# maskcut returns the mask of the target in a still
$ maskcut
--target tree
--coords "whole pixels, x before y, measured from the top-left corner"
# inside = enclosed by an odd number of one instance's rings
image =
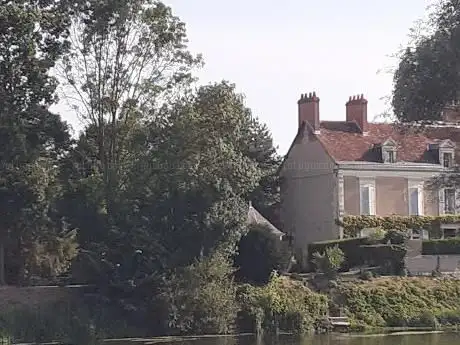
[[[234,331],[238,305],[236,298],[236,285],[233,281],[233,268],[230,259],[216,251],[206,258],[202,258],[186,268],[177,270],[167,281],[161,295],[161,299],[164,304],[167,315],[163,316],[168,322],[168,329],[181,333],[204,334],[228,334]]]
[[[52,213],[53,199],[45,199],[55,192],[44,191],[55,186],[52,176],[48,177],[49,167],[58,164],[58,159],[69,147],[69,138],[67,128],[58,116],[50,113],[47,108],[55,101],[54,92],[57,83],[49,74],[50,70],[67,47],[66,34],[68,10],[63,2],[41,1],[24,1],[16,0],[3,4],[0,8],[0,135],[1,140],[0,159],[0,197],[3,216],[0,225],[0,284],[5,284],[5,256],[16,259],[31,243],[24,243],[25,239],[36,240],[43,237],[45,229],[52,231],[58,227],[58,219]],[[49,179],[49,183],[34,178],[38,176]],[[19,279],[17,270],[14,280]],[[57,226],[50,229],[50,223]],[[10,248],[6,248],[5,244],[11,244]]]
[[[460,51],[460,4],[458,0],[441,0],[425,24],[431,29],[415,38],[413,43],[401,54],[399,65],[394,74],[394,86],[392,104],[396,118],[402,122],[410,122],[414,121],[425,122],[431,122],[441,119],[441,110],[452,101],[457,101],[460,93],[460,76],[458,72],[460,67],[460,59],[458,58]]]
[[[113,217],[117,212],[117,191],[123,188],[125,160],[132,154],[127,150],[130,132],[136,124],[155,114],[161,105],[171,100],[177,91],[187,87],[192,80],[191,71],[201,64],[201,58],[194,56],[187,50],[185,26],[178,18],[172,15],[171,9],[159,1],[143,0],[124,0],[119,2],[107,1],[88,1],[78,16],[73,18],[71,34],[71,50],[64,58],[60,69],[66,98],[78,114],[94,131],[95,137],[97,162],[104,189],[105,205],[109,217]]]
[[[86,235],[80,237],[85,249],[90,249],[91,243],[97,242],[95,260],[100,267],[112,267],[112,279],[123,281],[132,281],[135,286],[155,274],[161,274],[175,268],[188,266],[201,257],[206,256],[218,247],[233,254],[240,237],[247,232],[247,198],[258,188],[262,176],[272,173],[273,168],[266,169],[262,158],[257,160],[250,149],[255,135],[247,129],[256,128],[250,124],[258,124],[244,103],[244,97],[235,92],[234,85],[224,82],[201,87],[196,94],[185,97],[169,108],[164,108],[158,117],[132,128],[126,147],[131,156],[124,166],[124,187],[119,192],[118,212],[112,224],[106,224],[101,177],[92,167],[91,161],[97,158],[97,133],[92,126],[81,136],[74,155],[81,158],[69,161],[69,192],[65,208],[73,213],[71,220],[88,219]],[[107,227],[109,231],[106,236],[100,233],[100,227]],[[100,264],[103,260],[108,266]]]

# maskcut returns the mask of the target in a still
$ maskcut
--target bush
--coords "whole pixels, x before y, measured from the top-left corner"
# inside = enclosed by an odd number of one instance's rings
[[[279,238],[270,235],[265,227],[261,226],[252,226],[247,235],[240,240],[238,247],[238,254],[235,258],[235,265],[238,269],[235,276],[241,281],[257,283],[267,283],[273,270],[279,271],[283,271],[287,268],[291,258],[291,252],[288,243],[284,241],[280,241]]]
[[[375,245],[364,245],[359,248],[363,261],[368,265],[380,267],[381,274],[402,275],[405,265],[404,259],[406,255],[406,248],[402,246],[398,245],[388,244],[377,244]]]
[[[238,308],[236,297],[236,286],[232,278],[234,271],[231,261],[224,254],[215,253],[210,256],[202,259],[171,276],[163,289],[161,299],[167,314],[163,317],[168,321],[168,327],[174,334],[226,334],[231,333],[234,329]]]
[[[460,281],[452,280],[440,280],[429,278],[380,278],[369,281],[352,282],[340,284],[334,297],[333,303],[344,308],[347,315],[356,322],[374,327],[396,326],[403,327],[407,326],[436,328],[440,324],[444,325],[455,324],[460,321],[460,313],[458,309],[458,301],[460,297]]]
[[[460,325],[460,310],[456,309],[458,310],[449,310],[436,313],[436,317],[440,324],[445,325]]]
[[[319,242],[312,243],[308,245],[308,261],[313,264],[313,253],[324,253],[327,248],[332,248],[338,246],[344,254],[345,260],[341,266],[341,270],[347,270],[353,267],[363,266],[363,262],[361,253],[359,249],[361,245],[367,245],[372,243],[370,239],[366,238],[353,238],[349,239]]]
[[[456,254],[460,255],[460,238],[452,238],[448,239],[427,240],[422,242],[422,255],[443,255]]]
[[[319,252],[313,254],[313,262],[319,271],[323,273],[330,279],[335,278],[337,274],[339,269],[343,263],[345,258],[342,250],[341,250],[337,245],[331,248],[327,247],[324,253],[317,253]]]
[[[261,329],[265,330],[274,331],[276,327],[283,331],[301,334],[310,331],[317,320],[326,315],[328,308],[328,301],[327,296],[315,293],[298,281],[293,280],[273,274],[268,284],[262,287],[257,287],[246,284],[240,287],[238,293],[238,299],[241,308],[240,319],[240,331],[245,332],[254,332]]]

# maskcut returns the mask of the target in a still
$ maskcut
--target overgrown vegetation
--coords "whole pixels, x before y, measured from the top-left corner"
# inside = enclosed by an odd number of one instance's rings
[[[319,272],[324,273],[328,279],[335,279],[337,275],[340,268],[345,261],[345,257],[344,253],[337,244],[333,247],[327,247],[323,253],[319,252],[313,253],[313,263]]]
[[[460,282],[452,279],[414,278],[381,278],[369,281],[353,282],[344,283],[339,286],[333,300],[334,305],[343,309],[346,314],[352,318],[354,323],[364,326],[377,327],[436,327],[437,324],[446,325],[458,324],[460,312],[457,301],[460,297]]]
[[[232,332],[237,311],[233,266],[233,260],[242,236],[247,234],[247,206],[249,201],[269,219],[274,220],[279,199],[277,171],[280,162],[269,131],[246,107],[243,95],[236,92],[234,84],[224,81],[202,86],[196,84],[195,72],[202,64],[202,57],[190,52],[184,23],[162,1],[148,0],[96,1],[32,1],[12,0],[0,7],[0,134],[1,139],[0,196],[3,214],[0,226],[0,284],[41,285],[67,282],[96,285],[100,309],[111,304],[128,323],[140,325],[152,335],[163,333],[227,333]],[[56,91],[85,125],[82,132],[73,139],[67,125],[48,109],[57,102]],[[264,269],[265,276],[279,266],[272,261]],[[238,265],[248,267],[247,259],[240,256]],[[6,322],[3,327],[12,328],[14,324]]]
[[[316,321],[326,315],[328,310],[328,300],[326,296],[314,292],[307,287],[301,282],[293,280],[273,274],[268,284],[260,287],[258,287],[246,284],[239,287],[238,295],[238,299],[241,309],[239,322],[241,331],[259,332],[265,330],[270,332],[283,331],[298,333],[304,333],[311,332]]]

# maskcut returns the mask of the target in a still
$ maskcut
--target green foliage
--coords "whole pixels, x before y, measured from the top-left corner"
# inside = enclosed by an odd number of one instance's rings
[[[345,260],[344,252],[340,249],[338,245],[333,246],[335,247],[327,247],[323,253],[317,252],[313,253],[313,262],[319,271],[325,274],[331,279],[335,278],[340,268]]]
[[[371,242],[379,242],[383,240],[386,236],[387,235],[387,231],[380,227],[374,230],[368,237]]]
[[[342,251],[345,257],[345,259],[341,268],[344,270],[353,267],[360,266],[363,264],[363,260],[361,256],[358,248],[362,245],[371,243],[368,238],[352,238],[348,239],[329,241],[317,242],[309,244],[308,247],[309,262],[313,263],[313,253],[324,253],[328,248],[332,248],[338,246]]]
[[[449,239],[426,240],[422,242],[422,255],[448,255],[450,254],[455,255],[460,255],[460,238],[451,238]]]
[[[240,303],[241,311],[240,327],[242,331],[248,331],[253,332],[260,328],[269,331],[276,331],[276,327],[283,331],[301,334],[311,331],[315,322],[326,315],[328,308],[328,301],[326,296],[314,292],[302,284],[301,282],[292,280],[286,277],[281,277],[273,274],[268,284],[261,287],[257,287],[249,285],[243,285],[239,288],[238,295],[238,299]]]
[[[235,254],[236,245],[247,232],[247,200],[251,200],[271,220],[275,219],[279,199],[277,171],[280,161],[268,129],[253,116],[233,84],[224,82],[203,86],[192,92],[193,71],[202,65],[201,57],[189,53],[184,24],[160,1],[143,0],[127,1],[24,1],[10,1],[0,8],[0,134],[2,146],[0,153],[0,204],[2,211],[0,230],[0,264],[4,251],[7,270],[6,281],[11,284],[51,283],[70,271],[73,282],[97,284],[100,293],[145,317],[158,287],[164,287],[162,295],[170,330],[188,333],[230,333],[236,316],[235,288],[232,268],[227,259]],[[48,74],[55,66],[58,73],[62,93],[72,108],[85,122],[85,129],[75,141],[71,141],[66,124],[47,108],[55,102],[57,81]],[[280,257],[268,264],[265,273],[279,265]],[[4,270],[0,266],[0,284],[5,283]],[[47,323],[41,329],[53,329]]]
[[[286,269],[291,258],[291,251],[287,242],[281,241],[278,237],[271,235],[266,227],[258,225],[256,226],[250,226],[248,233],[242,237],[238,245],[238,253],[235,258],[235,264],[238,269],[236,273],[239,280],[256,283],[267,283],[273,270],[280,272]]]
[[[60,2],[39,1],[31,3],[18,0],[3,4],[0,9],[0,100],[0,159],[2,163],[0,169],[0,205],[3,215],[0,227],[0,255],[5,256],[1,258],[0,277],[0,284],[9,283],[24,283],[34,274],[41,272],[32,272],[31,256],[47,256],[42,250],[33,252],[35,247],[42,247],[49,237],[57,236],[62,230],[62,220],[56,212],[55,204],[60,195],[60,185],[57,175],[60,159],[69,147],[70,141],[67,127],[58,116],[49,112],[47,108],[55,102],[54,91],[56,87],[56,80],[49,75],[50,70],[68,47],[67,34],[69,9]],[[4,275],[3,258],[8,268],[8,276]],[[71,260],[71,256],[63,260]]]
[[[227,334],[233,332],[238,308],[236,300],[236,286],[233,281],[233,268],[229,259],[220,253],[215,253],[208,257],[201,259],[194,264],[184,269],[170,277],[162,294],[162,301],[166,304],[168,325],[169,330],[176,333],[197,334]]]
[[[363,245],[358,250],[361,257],[364,263],[371,266],[375,266],[380,268],[379,273],[386,275],[402,275],[404,274],[406,250],[405,246],[390,244],[376,244],[374,245]]]
[[[409,122],[416,121],[431,122],[441,119],[441,111],[446,104],[458,99],[459,86],[458,67],[459,40],[458,39],[460,23],[460,12],[457,0],[441,0],[431,13],[425,25],[430,30],[417,30],[418,34],[400,56],[399,65],[394,74],[394,86],[392,103],[395,116],[402,122]]]
[[[341,221],[337,221],[338,224],[343,227],[347,236],[352,237],[356,236],[359,232],[361,230],[365,228],[380,228],[386,230],[391,230],[406,231],[410,229],[426,229],[430,234],[430,236],[439,236],[439,226],[442,224],[455,224],[460,222],[460,216],[456,215],[444,215],[442,216],[345,216]]]
[[[386,232],[385,236],[378,243],[368,238],[352,238],[332,241],[318,242],[310,244],[308,249],[311,256],[310,262],[318,269],[318,266],[313,256],[314,253],[323,253],[328,250],[337,246],[342,251],[345,258],[340,266],[340,270],[346,270],[354,267],[358,267],[366,265],[381,267],[380,273],[385,274],[402,274],[404,270],[404,258],[406,254],[406,245],[407,237],[404,232],[391,230]]]
[[[458,313],[457,302],[460,297],[460,282],[453,280],[441,280],[430,278],[396,278],[378,278],[371,281],[350,282],[341,284],[334,299],[336,305],[344,307],[345,312],[356,322],[375,327],[392,326],[404,326],[437,327],[437,323],[445,324],[456,322],[456,317]]]

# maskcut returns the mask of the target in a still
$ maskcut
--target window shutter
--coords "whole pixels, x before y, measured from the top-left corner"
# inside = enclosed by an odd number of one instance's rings
[[[460,202],[459,204],[458,199],[460,196],[460,190],[456,189],[455,190],[454,204],[455,206],[455,214],[459,214],[460,212]]]
[[[424,198],[425,198],[424,194],[424,190],[423,185],[418,188],[418,209],[419,215],[423,216],[425,212],[424,211]]]
[[[444,197],[444,190],[442,187],[438,192],[439,215],[443,215],[445,214],[444,209],[445,211],[444,206],[445,202]]]
[[[375,191],[375,186],[373,185],[369,185],[369,214],[372,215],[376,215],[376,208]]]
[[[360,191],[360,214],[363,215],[369,215],[370,213],[370,199],[369,186],[365,185],[366,186],[361,186]]]
[[[409,215],[419,215],[420,210],[419,209],[419,193],[418,188],[414,187],[409,189]]]

